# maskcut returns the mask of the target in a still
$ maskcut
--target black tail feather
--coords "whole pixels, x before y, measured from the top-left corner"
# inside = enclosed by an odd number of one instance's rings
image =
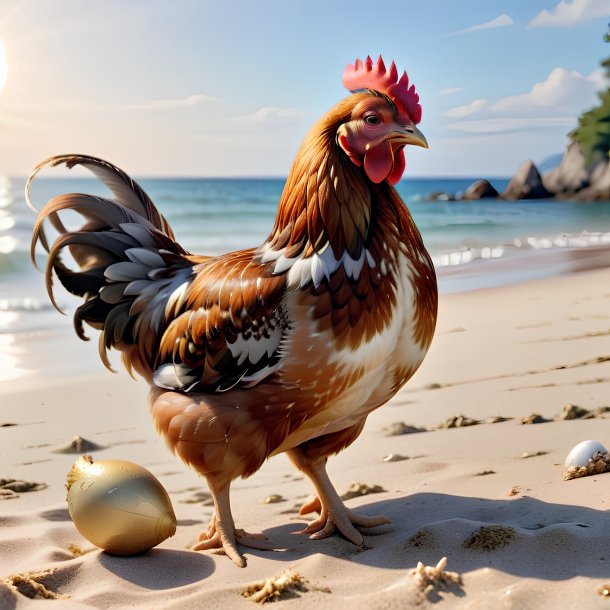
[[[35,265],[35,249],[38,241],[48,253],[46,269],[46,285],[52,303],[57,307],[53,292],[53,272],[69,292],[86,300],[74,313],[74,327],[78,336],[86,341],[83,323],[103,332],[100,337],[100,354],[105,365],[110,367],[104,350],[134,348],[137,353],[132,355],[137,368],[152,367],[154,349],[165,328],[165,303],[174,290],[185,282],[191,282],[192,266],[185,250],[174,241],[171,228],[141,188],[123,172],[111,164],[97,158],[78,155],[63,155],[49,159],[38,166],[26,184],[26,196],[29,204],[29,190],[32,179],[42,167],[63,164],[70,168],[78,164],[88,168],[104,181],[116,197],[117,201],[78,193],[61,195],[49,201],[40,211],[34,227],[31,249],[32,259]],[[86,222],[76,231],[68,231],[58,215],[66,209],[81,215]],[[51,245],[44,227],[44,220],[49,221],[59,235]],[[78,265],[78,269],[69,268],[61,258],[66,248]]]

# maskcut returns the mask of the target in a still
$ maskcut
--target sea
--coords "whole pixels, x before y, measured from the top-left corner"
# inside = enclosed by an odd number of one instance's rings
[[[446,194],[462,193],[475,178],[407,178],[396,186],[412,214],[435,264],[441,293],[460,292],[553,276],[587,266],[600,266],[608,263],[599,253],[610,250],[610,203],[540,200],[512,202],[485,200],[471,202],[447,200]],[[284,183],[283,179],[160,179],[145,178],[140,183],[170,223],[181,245],[193,253],[216,254],[260,244],[270,232]],[[26,204],[24,198],[25,178],[0,178],[0,352],[3,334],[14,338],[24,333],[39,333],[58,326],[58,314],[51,306],[44,287],[44,276],[32,266],[29,255],[31,234],[36,215]],[[32,202],[39,210],[51,197],[68,192],[80,192],[107,195],[107,190],[94,179],[77,177],[63,178],[40,177],[32,187]],[[57,290],[58,304],[69,313],[76,304],[58,286]],[[506,189],[508,178],[490,178],[497,191]],[[37,252],[38,264],[44,269],[44,252]]]

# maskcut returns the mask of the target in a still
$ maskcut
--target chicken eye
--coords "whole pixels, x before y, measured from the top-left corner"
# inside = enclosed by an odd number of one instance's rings
[[[381,123],[381,122],[378,116],[373,114],[370,114],[364,117],[365,124],[373,126],[378,125]]]

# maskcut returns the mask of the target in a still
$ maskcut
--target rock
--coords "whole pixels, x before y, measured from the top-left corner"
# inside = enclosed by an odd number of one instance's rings
[[[400,435],[418,433],[425,432],[427,429],[409,425],[408,425],[403,422],[396,422],[385,429],[385,436],[396,436]]]
[[[370,486],[365,483],[359,482],[357,483],[352,483],[346,492],[340,496],[342,500],[347,500],[365,495],[384,492],[387,491],[380,486],[376,484],[371,486]]]
[[[429,390],[433,390],[440,389],[443,387],[442,384],[436,382],[432,382],[434,383],[427,384],[424,389]]]
[[[589,184],[589,173],[587,170],[585,160],[579,145],[574,142],[567,146],[560,164],[557,168],[549,172],[545,173],[542,179],[545,187],[548,191],[557,194],[566,194],[573,193],[585,187]]]
[[[540,415],[535,413],[527,417],[521,418],[521,424],[525,425],[534,424],[546,423],[552,420],[547,419]]]
[[[487,198],[497,198],[499,194],[498,192],[491,184],[488,180],[483,179],[477,181],[469,186],[464,193],[462,199],[465,200],[477,200]]]
[[[199,504],[199,503],[203,506],[213,506],[214,502],[211,494],[205,491],[201,491],[197,490],[191,497],[186,499],[180,500],[181,503],[188,504]]]
[[[0,489],[18,493],[20,493],[43,490],[49,486],[45,483],[38,483],[20,480],[4,478],[0,478]]]
[[[595,166],[590,175],[590,185],[593,187],[599,183],[603,183],[609,179],[610,175],[610,161],[600,160]]]
[[[71,441],[52,450],[53,453],[80,454],[105,449],[105,447],[88,440],[77,435],[73,437]]]
[[[571,198],[582,201],[610,200],[610,161],[598,157],[588,168],[578,143],[571,143],[567,147],[559,167],[549,172],[545,173],[542,179],[545,188],[561,198]]]
[[[400,454],[398,454],[390,453],[382,458],[383,463],[384,462],[393,462],[406,460],[411,459],[407,456],[404,456]]]
[[[484,422],[489,424],[502,423],[510,420],[514,418],[511,417],[497,416],[492,416],[485,419]]]
[[[527,459],[535,457],[547,455],[548,453],[547,451],[539,450],[540,451],[529,452],[525,452],[521,453],[519,457],[522,459]]]
[[[455,428],[466,427],[480,424],[480,421],[463,415],[459,415],[450,417],[444,422],[437,427],[440,429],[450,429]]]
[[[501,196],[505,199],[509,200],[532,199],[536,199],[552,197],[552,193],[547,190],[542,182],[542,179],[533,161],[528,160],[521,165],[514,176],[511,180],[506,190]]]
[[[284,502],[287,500],[284,497],[279,494],[272,494],[259,501],[261,502],[259,503],[266,504],[272,504]]]
[[[429,195],[429,200],[477,200],[485,198],[495,198],[507,200],[535,199],[548,198],[569,199],[579,201],[610,201],[610,161],[599,153],[591,163],[587,164],[578,143],[572,142],[566,148],[560,159],[559,165],[541,175],[539,170],[531,160],[526,161],[519,167],[504,193],[499,194],[488,180],[479,180],[470,185],[463,194],[459,193],[453,195],[443,192],[435,192]],[[547,168],[557,162],[557,154],[543,162]]]
[[[563,420],[567,420],[582,419],[591,414],[589,410],[574,404],[568,404],[564,406],[561,414],[559,415],[558,419]]]
[[[434,191],[428,195],[427,199],[431,201],[455,201],[455,196],[446,192],[442,191]]]
[[[574,194],[575,199],[583,201],[606,201],[610,200],[610,162],[604,161],[600,161],[594,168],[590,176],[590,185]]]

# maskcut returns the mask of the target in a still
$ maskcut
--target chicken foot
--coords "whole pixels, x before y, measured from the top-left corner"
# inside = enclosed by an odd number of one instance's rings
[[[389,523],[389,519],[383,515],[371,516],[360,515],[346,507],[331,482],[326,471],[326,458],[311,461],[306,458],[303,452],[296,449],[289,452],[289,456],[295,465],[310,478],[316,489],[317,494],[315,498],[306,502],[301,509],[300,514],[305,514],[311,512],[319,512],[320,516],[298,533],[309,534],[311,539],[320,539],[328,537],[337,530],[347,539],[358,546],[362,546],[364,542],[362,534],[356,527],[365,528],[370,528]]]
[[[230,507],[229,484],[216,491],[215,486],[209,485],[214,501],[215,510],[208,529],[200,534],[198,542],[191,549],[197,551],[221,548],[230,559],[239,567],[245,567],[247,563],[245,558],[237,549],[238,544],[243,546],[260,550],[275,550],[275,546],[263,534],[246,532],[242,529],[236,529]]]

